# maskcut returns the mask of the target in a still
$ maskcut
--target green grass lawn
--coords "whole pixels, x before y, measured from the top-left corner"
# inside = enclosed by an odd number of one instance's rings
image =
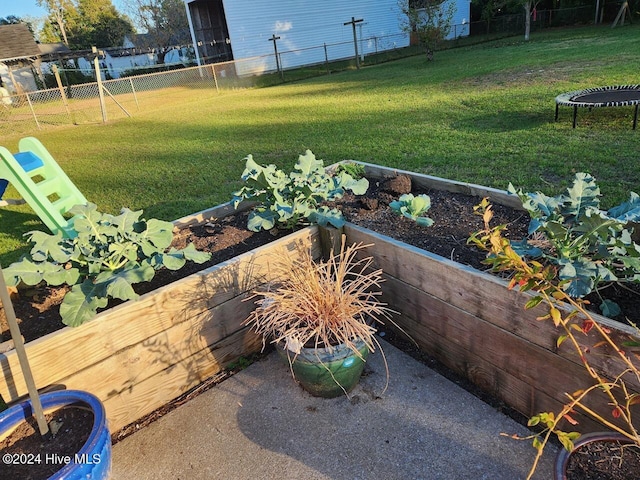
[[[154,96],[152,108],[148,103],[131,117],[102,124],[58,128],[32,132],[46,146],[83,193],[103,211],[115,213],[123,206],[145,210],[145,216],[171,220],[226,201],[238,186],[246,155],[251,153],[257,161],[291,168],[299,154],[310,149],[327,163],[355,159],[505,189],[509,182],[524,189],[558,193],[578,170],[589,172],[598,179],[606,207],[626,199],[630,190],[640,191],[640,130],[632,131],[633,107],[578,111],[578,128],[572,129],[570,108],[561,109],[559,122],[554,122],[555,96],[566,91],[608,85],[640,83],[640,56],[637,49],[640,25],[612,28],[608,26],[550,31],[534,34],[528,43],[517,37],[437,52],[433,62],[427,62],[423,55],[273,87],[221,92],[197,89]],[[25,249],[24,232],[45,228],[27,205],[0,209],[0,265],[15,261]],[[20,136],[5,136],[0,143],[15,152]]]

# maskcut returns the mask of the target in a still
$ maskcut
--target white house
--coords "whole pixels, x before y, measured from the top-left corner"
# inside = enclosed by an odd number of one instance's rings
[[[253,58],[253,61],[237,63],[236,70],[238,74],[252,74],[276,70],[274,42],[275,41],[282,69],[353,57],[355,52],[353,27],[355,23],[359,54],[364,55],[409,45],[409,36],[401,29],[402,15],[398,0],[291,0],[271,1],[249,0],[185,0],[194,45],[198,46],[198,62],[202,63]],[[469,35],[470,0],[446,0],[456,2],[457,6],[453,21],[457,26],[450,35],[463,36]]]

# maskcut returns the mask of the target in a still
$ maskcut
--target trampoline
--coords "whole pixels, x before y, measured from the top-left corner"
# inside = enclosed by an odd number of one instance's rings
[[[638,107],[640,103],[640,85],[624,85],[622,86],[611,86],[592,88],[561,94],[556,97],[555,120],[558,120],[559,105],[573,107],[573,128],[576,127],[577,108],[621,107],[624,106],[635,106],[633,122],[633,129],[636,130],[638,115]]]

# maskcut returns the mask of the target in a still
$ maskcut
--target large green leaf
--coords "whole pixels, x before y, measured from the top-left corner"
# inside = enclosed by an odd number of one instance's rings
[[[263,211],[253,210],[249,215],[247,228],[251,231],[257,232],[261,230],[268,230],[272,229],[275,225],[276,216],[277,216],[275,212],[269,210]]]
[[[190,243],[183,249],[179,252],[187,261],[191,261],[200,264],[207,262],[211,259],[211,253],[199,251],[196,248],[194,244]],[[172,249],[168,254],[173,254],[176,249]]]
[[[555,197],[550,197],[540,192],[523,194],[520,190],[517,193],[523,201],[523,207],[530,213],[533,218],[544,217],[550,216],[559,206],[559,200]],[[510,193],[516,193],[512,185],[510,183]]]
[[[39,264],[34,263],[26,259],[22,259],[19,261],[11,264],[3,269],[4,278],[8,286],[17,286],[21,280],[24,284],[32,286],[36,285],[43,280],[43,271]]]
[[[77,283],[80,277],[80,271],[76,268],[66,268],[66,266],[48,263],[44,263],[43,266],[43,280],[49,285],[57,286],[65,284],[68,285],[73,285]]]
[[[640,221],[640,196],[634,192],[630,192],[630,200],[612,208],[607,212],[609,216],[621,222],[625,223],[630,221],[635,222]]]
[[[336,228],[341,228],[346,223],[343,216],[341,212],[335,208],[331,209],[329,207],[323,206],[318,209],[309,216],[309,220],[313,223],[316,223],[321,226],[326,226],[330,225]]]
[[[575,216],[581,216],[587,208],[592,208],[599,209],[600,203],[600,190],[596,183],[595,179],[587,173],[580,172],[575,174],[573,185],[567,189],[567,194],[563,198],[564,211]]]
[[[178,270],[184,266],[186,262],[184,255],[179,251],[175,250],[171,253],[166,253],[162,255],[162,265],[166,268],[170,270]]]
[[[319,170],[323,170],[323,160],[317,160],[315,155],[313,154],[311,150],[307,149],[304,155],[299,155],[298,160],[294,168],[300,172],[300,173],[293,172],[291,176],[296,177],[301,175],[307,178]]]
[[[356,180],[349,174],[345,172],[341,172],[338,176],[338,182],[339,186],[346,190],[352,191],[354,195],[364,195],[367,191],[369,187],[369,182],[365,177]]]
[[[137,211],[133,211],[127,208],[123,208],[118,216],[112,217],[112,223],[117,226],[120,232],[125,232],[127,233],[135,231],[138,228],[139,220],[143,212],[142,210]]]
[[[105,308],[108,303],[107,297],[103,296],[104,288],[102,285],[94,285],[93,280],[87,279],[83,283],[75,285],[72,288],[65,296],[60,306],[60,314],[65,325],[72,326],[78,326],[91,319],[96,315],[98,308]]]
[[[561,280],[569,280],[562,288],[572,297],[577,298],[581,298],[592,292],[595,284],[595,278],[597,278],[599,270],[598,266],[595,262],[584,259],[580,259],[575,261],[563,260],[558,263],[563,267],[559,270],[558,275]]]
[[[119,299],[124,301],[129,300],[134,300],[138,298],[138,294],[133,289],[132,285],[126,277],[118,275],[119,276],[112,277],[106,284],[106,293],[108,297]]]
[[[62,263],[66,262],[70,259],[72,250],[69,247],[61,232],[55,235],[48,234],[41,231],[33,231],[29,233],[29,241],[35,243],[30,252],[33,261],[47,261],[50,259],[56,262]]]
[[[170,222],[154,219],[146,220],[146,230],[144,233],[145,238],[152,243],[159,249],[165,249],[169,247],[173,239],[173,231],[174,225]]]
[[[6,283],[10,286],[17,286],[21,281],[26,285],[32,286],[38,284],[43,281],[50,285],[56,286],[64,284],[73,285],[78,281],[80,273],[77,268],[68,268],[64,265],[45,262],[39,263],[32,262],[25,258],[4,268],[3,271]]]
[[[97,211],[97,205],[90,203],[86,205],[77,205],[71,208],[69,212],[74,215],[70,221],[73,225],[74,230],[80,235],[85,234],[85,236],[95,236],[101,241],[107,241],[106,235],[111,235],[108,229],[110,225],[103,226],[108,230],[102,230],[100,224],[103,218],[104,214]]]

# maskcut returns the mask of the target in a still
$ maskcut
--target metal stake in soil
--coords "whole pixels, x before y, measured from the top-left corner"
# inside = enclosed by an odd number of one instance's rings
[[[21,368],[29,394],[33,409],[41,435],[45,436],[49,434],[49,428],[44,416],[42,405],[40,399],[32,374],[26,353],[23,340],[8,291],[1,267],[0,268],[0,302],[3,306]]]

